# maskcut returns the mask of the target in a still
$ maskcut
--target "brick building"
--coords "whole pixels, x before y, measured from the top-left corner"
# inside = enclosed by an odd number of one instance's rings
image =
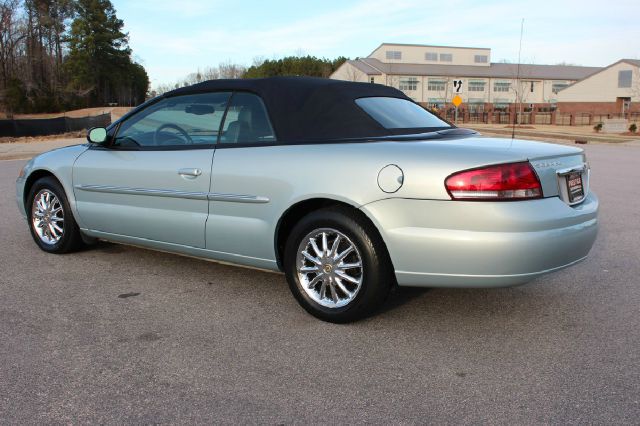
[[[640,101],[640,81],[638,77],[638,61],[622,60],[605,68],[562,65],[515,64],[491,62],[491,50],[487,48],[457,47],[383,43],[365,58],[347,61],[330,76],[335,79],[385,84],[397,88],[422,105],[442,109],[450,108],[452,98],[457,94],[461,96],[463,104],[460,108],[469,113],[476,113],[501,111],[514,113],[517,108],[527,111],[541,111],[586,112],[603,114],[635,111],[638,107],[633,103]]]
[[[631,112],[640,112],[640,60],[623,59],[595,72],[572,84],[558,93],[558,108],[564,112],[571,113],[614,114],[625,114]]]

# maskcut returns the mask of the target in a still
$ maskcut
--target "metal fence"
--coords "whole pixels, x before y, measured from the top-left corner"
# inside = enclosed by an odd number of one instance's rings
[[[630,124],[633,123],[640,125],[640,112],[636,112],[623,114],[603,114],[581,113],[541,112],[504,112],[500,111],[486,112],[470,112],[462,110],[458,111],[457,118],[455,111],[450,109],[439,113],[440,116],[451,122],[455,122],[459,124],[475,124],[479,123],[484,124],[514,124],[515,119],[517,124],[526,125],[550,125],[552,124],[562,126],[593,126],[607,119],[618,118],[623,118],[628,120]]]
[[[552,122],[552,113],[548,112],[550,113],[539,113],[534,115],[534,124],[542,125],[547,124],[551,124]]]
[[[511,113],[507,112],[498,112],[492,114],[493,123],[504,124],[509,124],[511,121]]]
[[[78,118],[62,117],[47,119],[24,119],[0,120],[0,137],[46,136],[87,129],[94,127],[107,127],[111,122],[111,117],[110,112],[102,115]]]
[[[571,114],[561,113],[556,113],[555,119],[556,125],[564,125],[568,126],[571,125]]]
[[[579,113],[574,115],[574,124],[577,126],[584,126],[591,125],[591,114],[587,113]]]

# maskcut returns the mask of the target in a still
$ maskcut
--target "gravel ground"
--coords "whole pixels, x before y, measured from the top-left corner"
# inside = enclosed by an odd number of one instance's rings
[[[13,181],[24,161],[0,161],[0,418],[3,423],[375,423],[484,423],[517,424],[557,423],[638,424],[640,417],[640,166],[640,147],[630,146],[587,145],[593,172],[593,188],[601,198],[601,233],[588,261],[517,288],[480,290],[402,289],[395,293],[379,315],[351,325],[331,325],[310,317],[294,302],[282,276],[108,243],[74,255],[54,256],[38,250],[15,206]]]

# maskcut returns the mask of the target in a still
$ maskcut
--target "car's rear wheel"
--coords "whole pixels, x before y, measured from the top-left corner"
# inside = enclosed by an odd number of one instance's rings
[[[340,323],[354,321],[368,315],[374,311],[384,302],[393,281],[393,276],[385,247],[375,229],[355,212],[343,207],[333,207],[311,213],[300,220],[294,227],[290,234],[285,247],[284,265],[288,283],[293,294],[302,307],[314,316],[326,321]]]
[[[37,180],[31,188],[27,200],[27,209],[31,234],[37,245],[46,252],[60,254],[76,250],[82,246],[82,240],[78,226],[74,219],[65,193],[58,181],[51,177],[45,177]]]

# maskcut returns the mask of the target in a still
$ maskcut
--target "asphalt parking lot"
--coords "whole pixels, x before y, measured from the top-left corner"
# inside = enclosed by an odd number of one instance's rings
[[[291,297],[283,276],[107,243],[78,254],[59,256],[45,254],[35,246],[15,204],[14,180],[25,161],[0,161],[0,418],[3,423],[365,423],[491,423],[512,424],[559,423],[638,424],[640,409],[640,146],[586,145],[592,169],[592,188],[601,197],[601,232],[588,261],[518,288],[481,290],[399,289],[378,316],[350,325],[328,325],[306,314]]]

